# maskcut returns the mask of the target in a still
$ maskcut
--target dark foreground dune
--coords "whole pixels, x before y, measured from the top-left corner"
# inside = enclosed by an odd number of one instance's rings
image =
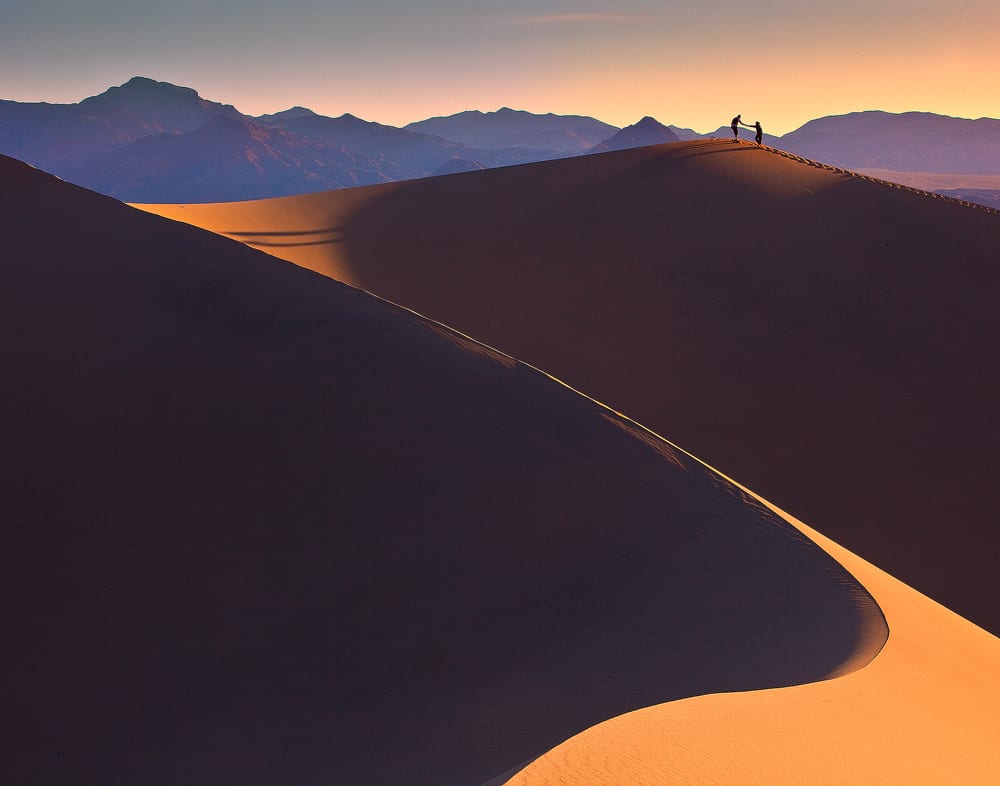
[[[1000,471],[1000,308],[1000,215],[725,141],[704,140],[531,165],[278,200],[226,205],[151,206],[158,212],[219,231],[396,301],[538,366],[676,442],[836,540],[994,633],[1000,632],[1000,507],[993,483]]]
[[[799,530],[668,444],[529,367],[357,290],[216,236],[139,212],[6,159],[0,159],[4,285],[0,292],[0,336],[5,378],[0,394],[4,485],[0,556],[5,626],[0,685],[6,728],[0,782],[7,784],[480,784],[538,755],[575,733],[630,709],[701,693],[786,685],[840,675],[868,662],[886,640],[885,620],[865,590]]]

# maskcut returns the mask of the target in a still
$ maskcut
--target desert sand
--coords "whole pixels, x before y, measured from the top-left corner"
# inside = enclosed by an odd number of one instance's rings
[[[7,159],[0,159],[5,285],[0,292],[5,383],[0,389],[5,485],[0,563],[6,631],[0,671],[6,731],[0,782],[15,784],[483,784],[589,728],[633,710],[702,694],[780,687],[864,672],[887,640],[885,617],[866,589],[809,537],[733,484],[646,430],[518,360],[370,295],[210,233],[140,212]]]
[[[763,500],[761,501],[822,546],[866,586],[885,613],[891,634],[884,648],[867,667],[838,679],[793,688],[704,696],[644,709],[609,720],[565,742],[507,781],[513,786],[580,784],[779,784],[994,784],[1000,772],[1000,746],[996,744],[1000,721],[1000,640],[908,587]]]
[[[998,504],[992,481],[1000,471],[1000,369],[999,365],[1000,215],[743,144],[705,140],[558,161],[276,200],[218,205],[148,206],[149,210],[210,229],[407,306],[546,371],[672,440],[875,564],[994,633],[1000,631]]]

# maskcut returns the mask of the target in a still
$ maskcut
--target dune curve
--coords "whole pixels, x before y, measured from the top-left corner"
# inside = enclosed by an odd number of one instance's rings
[[[145,206],[148,210],[221,232],[414,309],[547,371],[675,441],[901,579],[993,632],[1000,632],[1000,594],[996,589],[995,566],[1000,559],[999,506],[988,479],[1000,472],[1000,402],[997,398],[1000,316],[992,301],[1000,283],[1000,218],[995,213],[748,145],[702,140],[452,176],[266,201],[223,205]]]
[[[137,211],[2,158],[5,287],[0,292],[0,345],[9,377],[0,394],[6,485],[0,568],[7,631],[0,688],[10,723],[0,781],[22,784],[81,783],[168,784],[483,783],[600,721],[649,704],[705,693],[769,687],[827,678],[870,661],[887,636],[882,613],[861,586],[809,539],[733,485],[629,421],[512,358],[364,293],[217,236]]]
[[[1000,771],[1000,751],[995,742],[1000,723],[1000,640],[922,595],[762,500],[769,508],[799,528],[831,554],[868,588],[886,615],[891,634],[879,655],[862,669],[830,681],[774,690],[698,697],[633,712],[586,730],[533,762],[507,782],[514,786],[561,784],[709,783],[774,784],[992,784]]]

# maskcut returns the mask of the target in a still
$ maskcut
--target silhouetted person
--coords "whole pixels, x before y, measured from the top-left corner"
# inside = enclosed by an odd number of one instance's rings
[[[738,142],[738,134],[739,126],[743,125],[747,127],[752,127],[749,123],[744,123],[741,119],[741,115],[737,114],[731,121],[731,127],[733,134],[733,142]]]
[[[756,133],[755,140],[758,145],[762,145],[762,138],[763,134],[762,127],[759,121],[755,121],[754,129],[756,129]]]

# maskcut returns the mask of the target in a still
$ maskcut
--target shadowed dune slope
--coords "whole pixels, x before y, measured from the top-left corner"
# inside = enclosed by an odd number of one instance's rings
[[[1000,472],[1000,308],[1000,215],[777,155],[769,149],[723,141],[701,140],[511,168],[264,202],[199,206],[151,206],[153,210],[230,235],[413,308],[545,370],[675,441],[910,584],[992,631],[1000,632],[1000,594],[995,577],[1000,557],[1000,508],[992,481]]]
[[[0,782],[23,784],[482,784],[601,720],[653,703],[704,693],[785,685],[844,674],[869,661],[886,640],[885,620],[865,590],[807,537],[717,475],[637,426],[519,362],[367,294],[200,230],[170,222],[64,183],[10,159],[0,159],[4,242],[0,342],[6,370],[0,397],[4,483],[0,562],[5,629],[0,688],[8,730]]]
[[[994,786],[1000,769],[1000,748],[996,743],[1000,718],[1000,640],[905,585],[761,499],[764,504],[803,531],[855,575],[872,594],[885,614],[892,634],[873,663],[840,679],[772,690],[702,696],[627,713],[586,730],[530,764],[510,780],[510,786],[633,786],[637,784],[739,784],[748,786],[869,784]]]

